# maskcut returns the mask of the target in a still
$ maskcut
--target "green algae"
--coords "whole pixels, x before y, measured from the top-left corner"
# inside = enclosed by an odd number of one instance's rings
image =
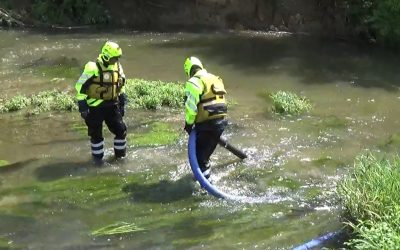
[[[294,180],[288,177],[280,176],[275,176],[275,177],[269,180],[268,182],[268,186],[278,186],[287,188],[293,191],[298,190],[303,184],[296,180]]]
[[[333,115],[331,116],[324,117],[319,120],[313,124],[316,127],[320,130],[333,129],[342,129],[346,127],[347,126],[347,122],[345,119],[341,119]]]
[[[311,161],[311,164],[318,167],[324,167],[333,169],[337,169],[340,166],[344,166],[345,164],[344,162],[334,159],[328,156],[321,156],[320,158]]]
[[[0,160],[0,168],[6,166],[10,164],[7,160]]]
[[[87,132],[87,127],[83,121],[78,123],[74,123],[70,126],[70,130],[75,132],[82,136],[86,136],[88,135]]]
[[[128,134],[127,138],[129,145],[138,146],[153,146],[170,145],[176,142],[179,138],[180,132],[173,128],[171,124],[159,122],[153,122],[148,125],[146,131],[143,133],[134,133]]]
[[[121,190],[122,186],[121,183],[121,179],[118,175],[103,174],[104,175],[78,177],[62,179],[47,183],[41,184],[39,189],[43,196],[44,201],[49,204],[67,204],[74,207],[85,207],[90,208],[105,203],[126,198],[126,195]]]
[[[13,248],[12,241],[8,239],[5,237],[0,236],[0,250],[12,249]]]
[[[400,133],[394,133],[387,138],[383,139],[378,143],[378,147],[384,150],[388,150],[397,151],[400,146]]]
[[[71,79],[78,78],[81,72],[81,68],[80,64],[76,58],[71,58],[62,56],[55,58],[47,58],[43,57],[31,62],[26,64],[22,66],[22,69],[33,69],[34,72],[41,75],[45,77],[60,79]]]
[[[133,223],[122,222],[118,222],[113,224],[100,228],[96,230],[92,231],[91,235],[96,237],[101,236],[117,235],[131,233],[135,232],[144,231],[145,229],[137,226]]]
[[[65,78],[70,79],[74,79],[78,77],[79,77],[81,69],[78,67],[73,67],[66,65],[55,65],[51,66],[41,66],[36,69],[38,72],[44,76],[50,77],[54,79],[62,79],[64,80]],[[53,80],[52,82],[58,82]]]
[[[305,192],[304,196],[306,200],[310,201],[315,199],[319,197],[322,193],[322,189],[318,187],[308,187],[305,191]]]
[[[26,197],[20,199],[22,203],[17,203],[15,206],[20,208],[21,212],[34,213],[35,208],[45,208],[61,206],[61,207],[92,208],[99,206],[102,204],[115,202],[129,197],[130,196],[121,190],[127,181],[138,181],[139,176],[133,175],[126,177],[122,177],[116,174],[104,173],[91,176],[68,177],[52,181],[38,182],[28,185],[0,191],[0,196],[5,196]],[[19,211],[15,207],[12,211]],[[31,209],[23,209],[28,206]]]
[[[251,170],[245,167],[241,166],[237,166],[229,175],[229,179],[235,180],[239,180],[249,182],[254,182],[258,179],[265,178],[270,174],[269,172],[261,169],[251,169]]]

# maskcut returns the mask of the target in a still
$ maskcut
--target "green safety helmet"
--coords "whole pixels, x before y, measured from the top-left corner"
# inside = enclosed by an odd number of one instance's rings
[[[193,56],[186,59],[184,65],[184,70],[186,74],[190,77],[190,73],[193,66],[197,66],[201,69],[203,69],[204,68],[200,60],[196,57],[193,57]]]
[[[101,50],[101,56],[104,61],[108,62],[111,58],[115,57],[119,57],[122,56],[122,51],[118,44],[114,42],[108,41],[104,44],[104,45]]]

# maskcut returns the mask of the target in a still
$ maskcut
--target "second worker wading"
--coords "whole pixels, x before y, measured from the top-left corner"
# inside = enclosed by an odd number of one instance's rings
[[[82,92],[86,93],[90,99],[99,99],[107,101],[113,100],[117,100],[119,94],[121,89],[124,85],[124,81],[120,73],[120,64],[118,63],[112,66],[112,69],[104,67],[104,65],[98,61],[96,61],[96,65],[98,69],[98,75],[94,76],[91,82],[86,83]]]
[[[227,109],[225,95],[227,93],[224,87],[222,80],[218,77],[208,72],[204,74],[204,70],[203,70],[194,75],[195,78],[199,78],[204,85],[203,93],[200,98],[200,101],[198,105],[198,113],[195,122],[200,123],[209,120],[226,117],[227,113]]]

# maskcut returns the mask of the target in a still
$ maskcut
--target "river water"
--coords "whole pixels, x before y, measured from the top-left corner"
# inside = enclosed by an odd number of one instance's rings
[[[99,33],[41,33],[30,31],[0,31],[0,82],[1,98],[53,89],[72,90],[80,72],[60,78],[38,71],[38,67],[61,62],[76,64],[80,70],[87,61],[96,59],[103,42],[108,38],[117,41],[123,49],[122,65],[128,78],[184,82],[183,62],[187,56],[196,55],[202,60],[207,70],[222,77],[232,103],[229,112],[230,125],[223,135],[234,145],[243,149],[250,157],[244,161],[239,161],[226,150],[218,147],[213,157],[213,184],[228,193],[257,198],[244,202],[223,201],[206,194],[192,179],[187,157],[187,136],[182,132],[179,141],[173,145],[156,147],[129,147],[127,158],[120,162],[109,161],[101,168],[90,163],[88,138],[73,128],[84,124],[77,112],[49,113],[28,117],[19,112],[0,115],[0,159],[9,161],[11,165],[0,172],[0,236],[7,248],[30,249],[289,249],[320,235],[341,229],[340,212],[334,193],[336,182],[350,171],[355,157],[361,153],[372,151],[379,154],[396,153],[400,106],[398,59],[393,53],[370,47],[353,45],[340,41],[319,40],[303,35],[252,33],[141,33],[126,31]],[[313,104],[313,110],[305,116],[285,117],[273,114],[266,94],[279,90],[290,91],[309,98]],[[130,133],[136,133],[142,124],[151,121],[169,122],[179,131],[183,125],[183,115],[177,111],[147,111],[130,109],[125,118]],[[133,223],[144,230],[116,236],[94,237],[89,232],[120,221]],[[106,132],[107,157],[112,158],[112,135]]]

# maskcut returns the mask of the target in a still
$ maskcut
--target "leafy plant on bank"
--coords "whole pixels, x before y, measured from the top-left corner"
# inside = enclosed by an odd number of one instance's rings
[[[110,18],[105,8],[100,0],[63,0],[65,1],[57,0],[35,0],[32,5],[32,12],[33,16],[42,22],[50,24],[75,25],[82,24],[104,24],[109,22]]]
[[[337,190],[338,195],[345,210],[345,217],[348,221],[347,224],[352,228],[354,233],[353,237],[347,244],[355,249],[399,249],[400,243],[400,159],[397,155],[393,160],[383,159],[378,159],[372,155],[360,155],[355,161],[353,174],[343,179],[339,184]]]
[[[397,47],[400,41],[400,1],[394,0],[355,0],[357,1],[350,0],[346,0],[345,3],[346,16],[349,24],[353,26],[356,32],[365,34],[365,35],[374,37],[380,43],[388,45],[388,46]]]

